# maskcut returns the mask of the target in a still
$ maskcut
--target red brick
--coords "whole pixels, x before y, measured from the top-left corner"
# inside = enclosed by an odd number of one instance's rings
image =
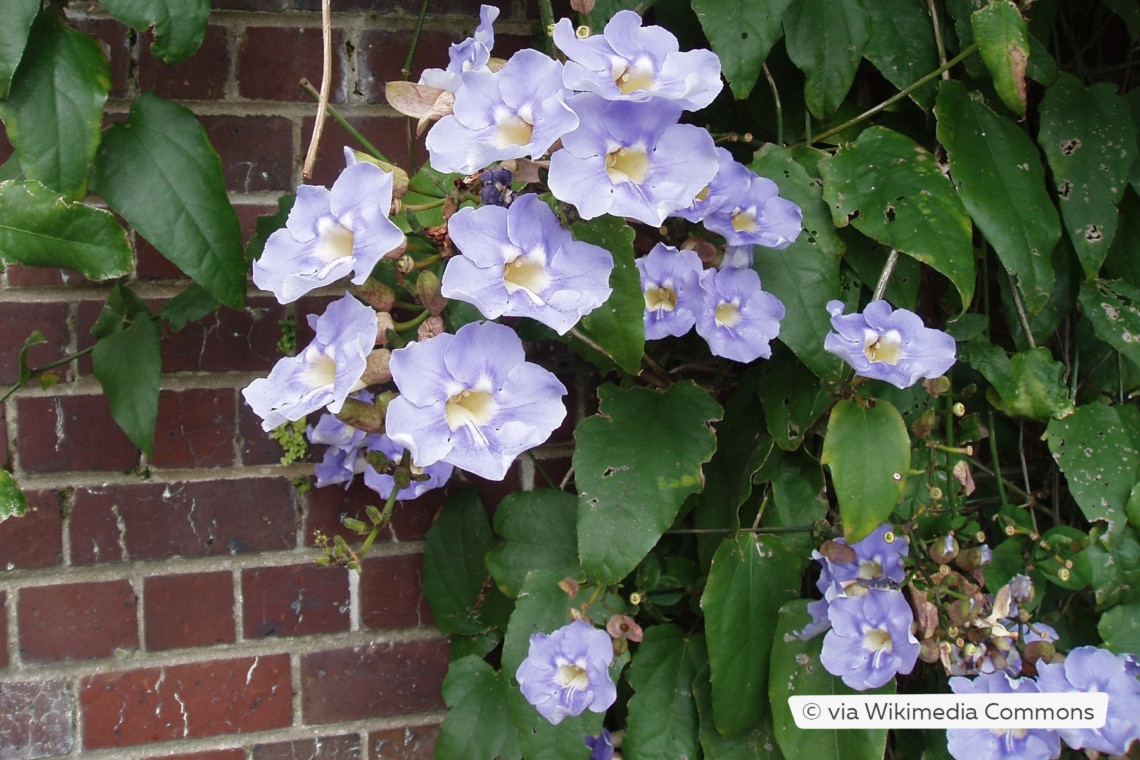
[[[128,96],[129,76],[131,63],[130,38],[131,32],[127,27],[113,20],[79,18],[70,20],[71,25],[95,38],[110,62],[111,84],[110,98],[124,98]]]
[[[14,150],[11,144],[7,138],[6,131],[0,123],[0,165],[4,162],[13,154]]]
[[[76,489],[70,522],[72,561],[75,565],[132,560],[159,560],[178,556],[191,557],[228,555],[291,549],[295,546],[296,514],[294,503],[295,492],[288,480],[280,478],[253,479],[164,484],[152,483]]]
[[[74,745],[73,724],[73,709],[70,684],[64,680],[38,680],[34,682],[0,682],[0,756],[16,760],[63,755],[72,751]]]
[[[151,577],[145,579],[144,594],[145,640],[146,648],[151,651],[188,647],[197,647],[235,642],[233,575],[228,572],[213,572]]]
[[[304,495],[306,505],[304,539],[307,545],[313,545],[314,532],[318,531],[327,536],[341,535],[354,546],[363,539],[344,528],[342,522],[345,517],[367,521],[366,505],[382,506],[382,502],[376,493],[363,485],[362,479],[358,478],[349,489],[345,490],[342,486],[331,486],[313,489]],[[444,491],[437,490],[427,493],[415,501],[398,503],[394,510],[390,527],[379,534],[378,541],[414,541],[423,539],[444,499]]]
[[[299,28],[249,26],[244,33],[238,50],[238,75],[240,95],[245,98],[279,101],[313,102],[311,97],[298,86],[299,79],[306,78],[318,88],[322,75],[322,31],[318,26]],[[332,42],[333,54],[333,66],[330,101],[344,103],[346,90],[343,60],[345,49],[345,36],[343,30],[334,29]]]
[[[404,117],[354,116],[349,114],[346,119],[367,139],[392,162],[408,171],[411,164],[407,146],[407,121]],[[342,147],[357,149],[361,147],[352,136],[337,123],[329,119],[325,124],[320,149],[310,184],[331,186],[345,166]],[[314,118],[307,115],[303,120],[301,133],[306,147],[312,133]],[[423,165],[428,156],[422,137],[415,140],[417,164]]]
[[[266,465],[279,463],[283,453],[281,446],[264,431],[261,426],[262,421],[242,399],[239,403],[239,422],[241,445],[241,460],[244,465]]]
[[[244,630],[245,638],[250,639],[272,636],[293,636],[348,631],[350,623],[349,612],[350,606],[347,570],[320,566],[314,564],[261,568],[245,570],[242,575]]]
[[[302,715],[306,724],[320,724],[431,711],[443,708],[440,692],[448,663],[448,642],[442,638],[418,641],[394,642],[363,647],[313,653],[301,656]]]
[[[6,592],[0,589],[0,669],[6,668],[8,664],[7,614],[6,599]]]
[[[136,649],[138,645],[136,610],[137,598],[128,580],[31,587],[21,589],[17,603],[19,647],[23,661],[53,662],[67,660],[99,659],[111,656],[119,649]]]
[[[151,462],[155,467],[182,468],[203,468],[233,465],[235,454],[236,416],[234,391],[230,389],[200,389],[194,390],[161,392]]]
[[[439,733],[439,725],[424,725],[370,732],[369,743],[372,749],[371,760],[433,760]]]
[[[386,103],[385,88],[387,82],[403,79],[402,70],[413,35],[404,29],[397,31],[370,29],[361,34],[357,55],[362,64],[359,74],[359,88],[369,103]],[[411,80],[416,81],[424,68],[445,68],[449,63],[448,50],[451,44],[461,40],[463,36],[446,32],[425,31],[420,35],[412,63]]]
[[[277,347],[281,334],[281,323],[286,313],[285,309],[271,297],[254,296],[248,299],[245,306],[239,310],[223,308],[194,323],[189,324],[179,332],[165,335],[163,339],[163,370],[170,372],[268,372],[282,356]]]
[[[252,760],[359,760],[362,754],[358,735],[337,736],[260,745],[255,745],[252,754]]]
[[[228,189],[238,192],[273,191],[293,191],[293,165],[294,159],[293,124],[291,120],[278,116],[247,115],[243,116],[223,115],[219,116],[202,116],[200,120],[222,160],[224,178]],[[297,80],[292,78],[289,84],[295,84]]]
[[[37,329],[47,341],[31,347],[28,354],[28,365],[34,368],[66,356],[69,341],[68,320],[69,305],[65,303],[0,303],[0,323],[5,327],[0,333],[0,384],[11,385],[17,381],[19,373],[19,354],[27,338]],[[68,368],[63,367],[59,371],[64,374]]]
[[[177,265],[165,258],[162,254],[140,235],[135,235],[136,259],[136,275],[141,280],[174,280],[183,281],[187,280],[187,276]]]
[[[221,26],[209,25],[199,49],[183,62],[175,65],[168,64],[153,56],[150,51],[152,35],[146,35],[147,41],[140,51],[138,65],[138,79],[141,90],[152,90],[160,96],[171,99],[216,100],[225,98],[230,58],[227,43],[227,29]]]
[[[218,660],[119,673],[97,674],[83,679],[79,685],[84,747],[89,750],[281,728],[292,724],[292,704],[289,655],[282,654],[263,657]]]
[[[240,748],[197,752],[185,754],[153,756],[146,760],[246,760],[246,755],[244,750]]]
[[[20,465],[25,469],[34,472],[101,471],[126,471],[138,461],[139,452],[114,422],[105,398],[101,395],[76,395],[52,397],[25,397],[17,400],[19,422],[17,436]]]
[[[40,568],[60,565],[62,558],[62,528],[58,493],[50,491],[26,491],[28,511],[21,517],[8,519],[0,523],[0,571],[13,569]]]
[[[383,557],[372,557],[364,561],[360,581],[361,620],[364,626],[375,630],[405,628],[434,625],[429,607],[422,593],[423,554],[412,554]]]

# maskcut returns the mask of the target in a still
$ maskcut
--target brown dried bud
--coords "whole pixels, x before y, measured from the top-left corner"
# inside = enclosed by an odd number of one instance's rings
[[[952,603],[947,608],[947,614],[951,622],[956,626],[960,628],[965,628],[969,622],[975,618],[975,606],[972,599],[959,599]]]
[[[833,540],[827,540],[820,548],[820,554],[832,562],[841,563],[851,563],[856,561],[858,557],[854,549],[846,545]]]
[[[432,316],[423,321],[417,329],[417,335],[419,340],[423,341],[441,334],[444,332],[444,324],[442,318],[438,316]]]
[[[641,642],[643,638],[643,630],[631,616],[621,614],[611,616],[607,622],[606,627],[607,632],[615,639],[628,639],[634,642]]]
[[[416,282],[416,291],[419,302],[434,316],[439,315],[447,306],[448,300],[441,295],[441,283],[439,277],[433,272],[429,270],[422,270],[419,275]]]
[[[390,312],[385,311],[377,313],[377,323],[378,324],[376,345],[381,346],[386,346],[389,340],[388,330],[394,330],[395,322]]]
[[[361,285],[352,287],[353,294],[371,306],[379,312],[389,312],[394,306],[396,299],[396,294],[389,286],[373,278],[369,278]]]
[[[926,409],[915,422],[912,426],[912,431],[917,438],[924,439],[928,437],[937,425],[937,415],[934,409]]]
[[[374,403],[370,404],[351,397],[346,399],[342,408],[335,416],[341,421],[350,426],[368,433],[378,433],[383,432],[387,406],[391,399],[390,394],[381,394],[381,397],[377,397]]]
[[[589,15],[592,11],[595,5],[595,0],[570,0],[571,9],[582,14]]]
[[[973,547],[962,552],[957,556],[955,562],[959,568],[968,572],[972,572],[980,569],[989,564],[992,560],[992,552],[986,543],[981,545]]]
[[[361,379],[365,386],[388,383],[393,379],[389,367],[391,359],[391,351],[385,348],[374,349],[366,358],[366,367]]]
[[[920,647],[919,658],[928,663],[933,663],[938,662],[941,656],[940,643],[937,639],[929,638],[921,642]]]

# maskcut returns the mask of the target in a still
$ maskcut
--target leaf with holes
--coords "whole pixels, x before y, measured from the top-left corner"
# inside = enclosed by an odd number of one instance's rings
[[[1097,335],[1131,361],[1140,364],[1140,290],[1122,281],[1097,280],[1082,284],[1079,299],[1082,311],[1090,320]]]
[[[771,48],[783,34],[782,18],[792,0],[693,0],[692,7],[713,50],[721,60],[722,71],[736,99],[747,98],[759,78],[763,65]]]
[[[796,0],[785,14],[784,25],[788,55],[806,77],[804,93],[806,103],[813,116],[823,122],[832,116],[843,102],[853,82],[864,48],[871,36],[866,13],[860,0]]]
[[[103,0],[104,8],[118,20],[136,30],[142,32],[153,26],[155,38],[150,50],[151,54],[170,64],[179,63],[198,49],[205,35],[210,7],[209,0]]]

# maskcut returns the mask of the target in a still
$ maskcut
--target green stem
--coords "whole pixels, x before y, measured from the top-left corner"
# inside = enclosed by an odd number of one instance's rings
[[[418,204],[405,204],[402,208],[407,211],[424,211],[440,207],[445,203],[446,198],[440,198],[429,202]]]
[[[545,52],[552,57],[555,53],[550,32],[555,23],[554,13],[551,0],[539,0],[538,3],[542,28],[542,35],[544,42]]]
[[[335,121],[372,156],[380,160],[391,163],[377,147],[372,143],[339,113],[333,106],[329,105],[326,109],[327,114]],[[301,79],[300,85],[310,96],[319,101],[319,93],[307,79]]]
[[[990,433],[989,438],[991,458],[994,471],[994,475],[999,497],[1003,504],[1008,503],[1004,484],[1000,469],[999,455],[995,432],[995,419],[993,410],[991,408],[988,413],[988,420]]]
[[[777,145],[784,146],[783,133],[783,125],[782,106],[777,86],[775,81],[766,63],[764,63],[762,68],[768,82],[773,95],[776,113],[777,123]]]
[[[422,0],[409,48],[402,72],[404,81],[408,81],[410,77],[412,64],[421,34],[428,6],[430,0]],[[405,119],[407,146],[411,168],[417,166],[415,146],[415,136],[413,132],[412,119]]]
[[[358,561],[364,558],[381,531],[389,524],[397,496],[400,491],[400,488],[394,488],[389,496],[381,513],[381,518],[379,522],[374,525],[363,543],[357,553],[357,557]]]
[[[425,308],[419,315],[405,322],[395,323],[392,329],[398,331],[402,331],[416,328],[432,314]]]
[[[423,270],[437,263],[441,258],[441,254],[434,254],[422,260],[416,262],[413,266],[412,271]]]
[[[896,249],[892,248],[880,276],[872,295],[872,301],[876,301],[882,299],[899,258],[899,253]]]
[[[19,382],[10,387],[0,398],[1,405],[18,390],[26,385],[27,381],[35,378],[51,370],[64,365],[89,354],[94,350],[95,345],[92,346],[49,363],[29,370],[28,376],[23,382]]]

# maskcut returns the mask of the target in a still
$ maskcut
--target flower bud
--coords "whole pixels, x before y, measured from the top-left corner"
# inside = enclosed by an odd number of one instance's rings
[[[448,304],[448,300],[441,295],[441,283],[439,277],[429,270],[422,270],[416,281],[416,291],[419,302],[434,316],[439,315]]]
[[[946,611],[951,622],[956,626],[963,629],[975,616],[975,606],[972,599],[967,598],[957,600],[949,605]]]
[[[388,349],[380,348],[372,351],[366,358],[366,367],[360,381],[366,386],[388,383],[393,379],[389,367],[391,359],[391,353]]]
[[[383,346],[387,345],[389,338],[387,334],[389,330],[394,330],[395,323],[390,312],[385,311],[377,313],[377,326],[378,324],[376,344],[379,346]]]
[[[423,321],[417,329],[417,335],[419,340],[423,341],[441,334],[444,332],[444,324],[442,318],[438,316],[432,316]]]
[[[390,312],[396,302],[396,294],[389,286],[373,278],[368,278],[363,285],[355,286],[352,289],[353,294],[371,306],[379,312]]]
[[[839,563],[853,563],[859,558],[854,549],[846,545],[833,540],[828,540],[823,543],[819,550],[820,554],[832,562]]]
[[[920,416],[912,426],[912,431],[916,438],[924,439],[928,437],[937,425],[937,414],[934,409],[927,409]]]
[[[926,663],[933,663],[938,662],[941,656],[940,645],[937,639],[930,638],[920,642],[920,647],[919,658]]]
[[[959,568],[967,572],[972,572],[988,565],[992,560],[992,552],[986,543],[973,547],[962,552],[957,556],[955,561]]]
[[[1019,604],[1025,604],[1031,601],[1034,597],[1035,593],[1031,579],[1027,576],[1023,574],[1017,574],[1009,582],[1010,594],[1012,599]]]
[[[941,566],[954,560],[959,553],[959,544],[954,536],[948,534],[934,540],[929,549],[929,554],[932,559]]]

